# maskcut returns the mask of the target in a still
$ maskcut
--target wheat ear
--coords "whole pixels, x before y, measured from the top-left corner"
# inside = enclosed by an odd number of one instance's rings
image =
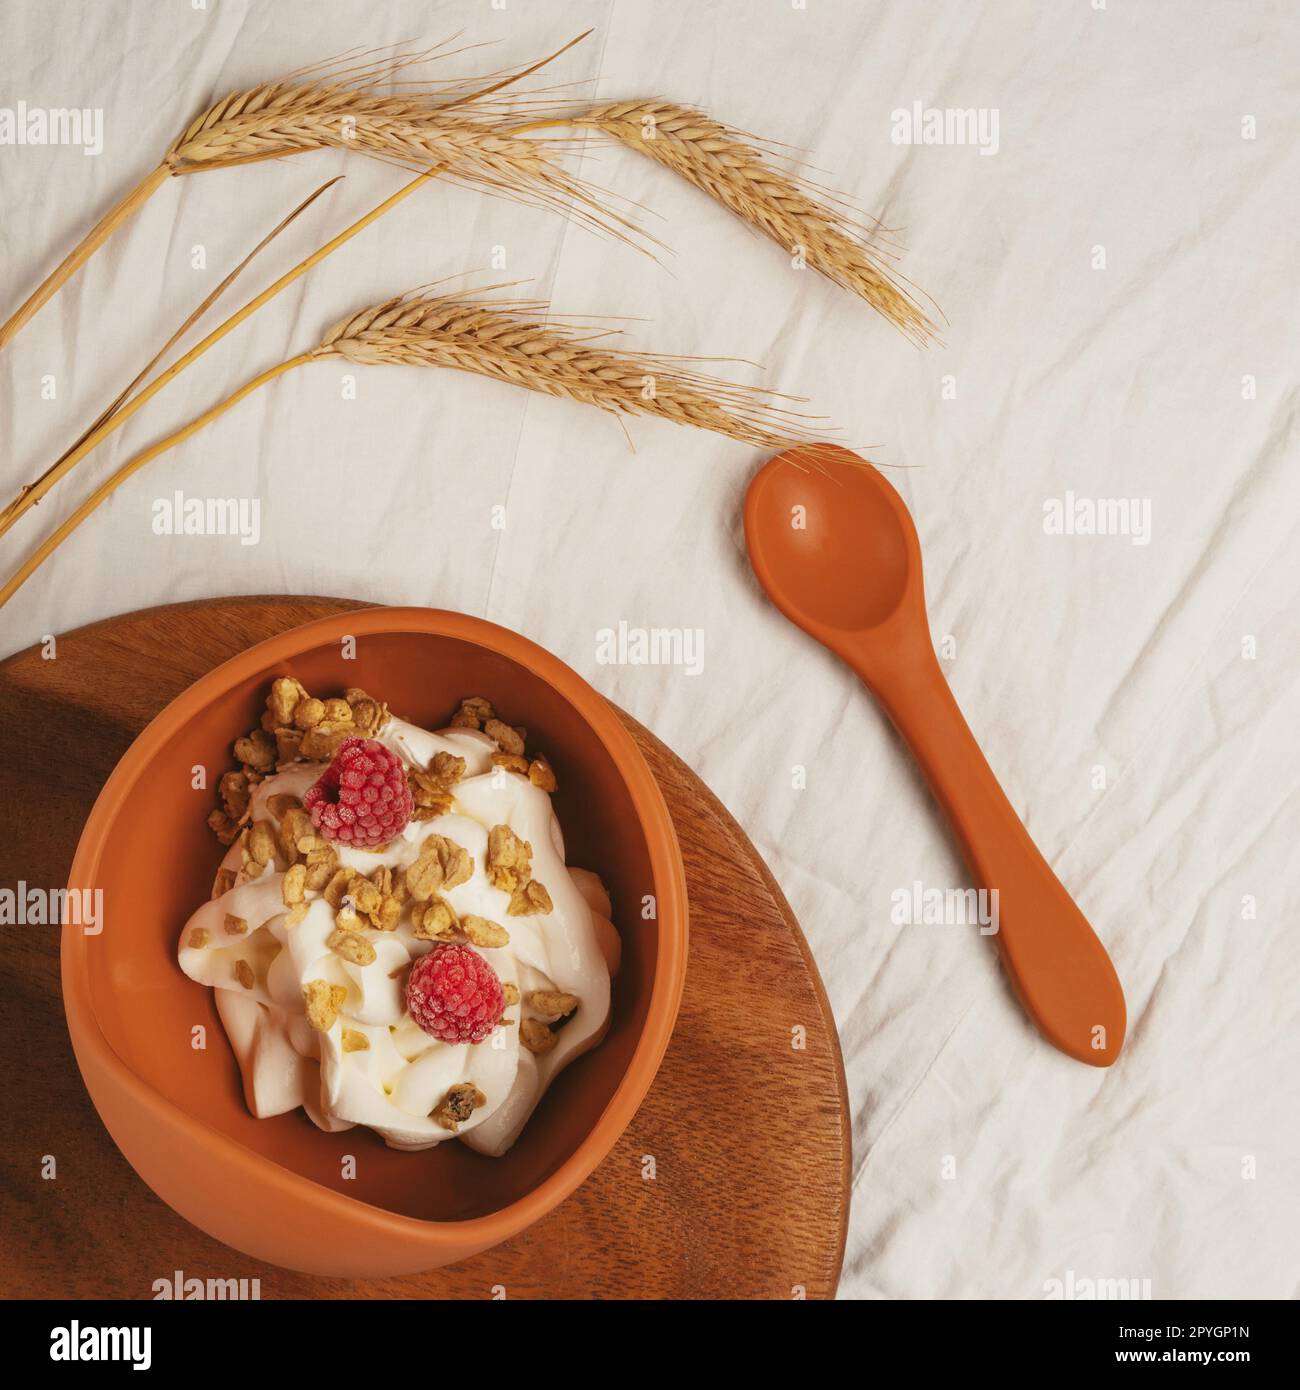
[[[671,102],[641,101],[599,105],[571,117],[572,125],[598,130],[681,175],[794,255],[801,251],[806,263],[840,286],[861,297],[915,341],[922,343],[935,334],[935,325],[884,265],[885,253],[863,236],[864,230],[844,211],[813,196],[816,190],[773,167],[761,148],[703,113]]]
[[[122,465],[35,550],[0,590],[0,608],[75,529],[129,477],[265,385],[297,367],[325,357],[340,356],[357,363],[439,366],[472,372],[620,414],[647,414],[719,433],[744,442],[778,449],[810,441],[799,415],[777,404],[786,397],[727,382],[690,369],[683,359],[654,354],[626,353],[590,344],[609,330],[554,326],[525,318],[527,310],[544,311],[546,306],[536,301],[484,303],[448,297],[397,298],[344,319],[327,333],[318,346],[260,373],[228,398]]]
[[[498,93],[534,73],[585,37],[585,33],[542,60],[492,80],[405,88],[397,95],[382,95],[378,88],[427,54],[416,54],[317,76],[307,82],[276,82],[229,94],[194,119],[171,145],[157,168],[111,210],[0,328],[1,350],[73,274],[171,178],[330,147],[357,151],[412,169],[437,165],[461,181],[546,205],[624,237],[628,221],[604,210],[596,196],[557,164],[552,149],[479,117],[512,109]],[[534,121],[527,128],[536,129],[553,122]]]
[[[326,334],[315,355],[339,355],[355,363],[435,366],[470,372],[620,414],[646,414],[715,432],[746,443],[773,448],[785,447],[806,436],[799,425],[802,417],[776,403],[782,398],[760,389],[733,384],[690,368],[688,359],[610,349],[595,343],[610,330],[537,321],[548,309],[542,301],[477,301],[448,296],[394,299],[342,320]]]

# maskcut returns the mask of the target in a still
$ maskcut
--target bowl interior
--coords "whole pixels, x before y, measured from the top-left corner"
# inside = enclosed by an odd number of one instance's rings
[[[89,992],[98,1025],[117,1055],[140,1079],[189,1115],[256,1153],[341,1194],[408,1217],[443,1221],[477,1218],[512,1204],[558,1169],[593,1128],[626,1071],[646,1019],[655,978],[658,923],[640,919],[642,897],[656,891],[649,848],[631,795],[612,756],[578,709],[544,679],[488,647],[447,635],[399,631],[365,636],[347,661],[336,641],[266,667],[212,696],[136,778],[106,833],[95,886],[103,889],[105,930],[85,943]],[[552,1085],[515,1146],[501,1159],[481,1157],[455,1141],[415,1155],[395,1152],[361,1127],[331,1135],[317,1130],[301,1111],[259,1121],[245,1108],[238,1067],[217,1014],[212,991],[184,977],[175,959],[179,931],[192,910],[208,897],[222,850],[204,823],[235,736],[257,725],[270,679],[293,674],[314,694],[329,695],[355,685],[388,702],[394,713],[430,728],[442,727],[462,695],[481,694],[492,700],[505,719],[527,727],[530,747],[548,753],[560,781],[555,801],[570,864],[598,871],[610,891],[623,946],[622,968],[614,981],[611,1025],[604,1043],[568,1067]],[[193,788],[197,766],[206,769],[206,789]],[[355,1156],[355,1177],[343,1179],[348,1155]]]

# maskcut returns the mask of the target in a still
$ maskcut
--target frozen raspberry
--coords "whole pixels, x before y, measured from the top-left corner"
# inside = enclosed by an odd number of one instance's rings
[[[307,791],[302,801],[319,833],[328,840],[359,848],[372,848],[392,840],[409,823],[414,806],[402,761],[377,741],[356,737],[345,740],[321,778]]]
[[[503,988],[497,975],[485,959],[467,946],[459,944],[442,944],[416,961],[410,969],[406,990],[406,1006],[412,1018],[423,1031],[439,1040],[450,1043],[480,1043],[493,1030],[504,1012]]]

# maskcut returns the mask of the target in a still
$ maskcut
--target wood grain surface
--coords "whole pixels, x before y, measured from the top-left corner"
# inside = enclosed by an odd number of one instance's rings
[[[663,788],[684,851],[690,906],[690,958],[679,1021],[657,1080],[629,1129],[593,1176],[567,1201],[519,1238],[458,1265],[418,1276],[358,1282],[310,1277],[252,1261],[187,1225],[136,1178],[100,1123],[82,1085],[66,1032],[60,996],[58,928],[4,926],[0,990],[6,1060],[0,1068],[0,1108],[7,1130],[0,1154],[5,1259],[0,1264],[0,1297],[151,1297],[155,1279],[258,1278],[261,1298],[621,1298],[779,1298],[832,1296],[838,1280],[847,1225],[850,1133],[841,1056],[826,998],[797,922],[771,876],[738,825],[687,766],[629,716],[622,715]],[[171,606],[123,616],[58,637],[54,660],[35,647],[0,664],[0,720],[9,732],[0,764],[0,886],[63,887],[84,819],[112,767],[147,721],[197,677],[253,642],[357,603],[321,598],[240,598]]]

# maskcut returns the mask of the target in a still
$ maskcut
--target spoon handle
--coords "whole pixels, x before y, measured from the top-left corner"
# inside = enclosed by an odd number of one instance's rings
[[[996,891],[996,940],[1004,967],[1031,1018],[1050,1043],[1077,1060],[1096,1066],[1109,1066],[1118,1056],[1125,1036],[1126,1012],[1122,987],[1105,948],[1037,848],[997,780],[965,720],[928,642],[925,650],[883,673],[875,663],[852,663],[879,700],[911,750],[955,832],[968,863],[981,887]]]

